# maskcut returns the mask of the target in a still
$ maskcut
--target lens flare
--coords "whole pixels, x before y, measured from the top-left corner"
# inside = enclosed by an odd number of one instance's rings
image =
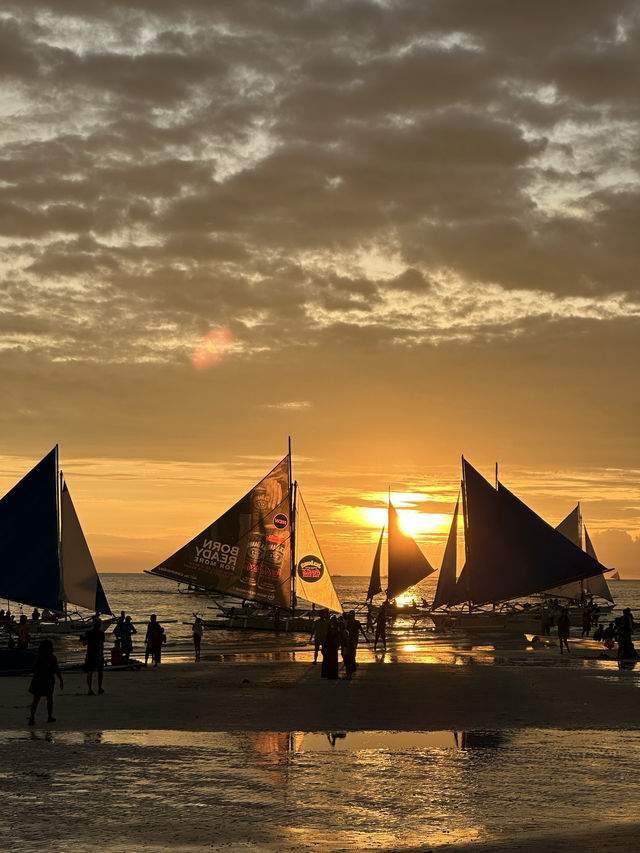
[[[192,363],[195,368],[199,370],[203,370],[218,364],[229,351],[233,341],[233,336],[229,329],[225,327],[222,327],[212,330],[204,336],[195,349],[192,355]]]

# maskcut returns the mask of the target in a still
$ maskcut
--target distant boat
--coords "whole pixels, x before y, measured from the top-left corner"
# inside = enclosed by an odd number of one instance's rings
[[[335,612],[343,611],[300,491],[291,478],[291,451],[241,499],[203,531],[149,572],[215,594],[228,596],[271,608],[270,616],[260,616],[261,622],[256,623],[256,616],[250,625],[235,623],[228,627],[274,628],[279,609],[294,616],[298,599]],[[237,608],[227,615],[235,619],[241,615]]]
[[[74,507],[68,487],[58,467],[58,449],[57,445],[0,500],[0,597],[25,605],[67,615],[68,605],[84,608],[94,613],[112,614]],[[88,618],[77,620],[66,619],[55,623],[38,623],[38,631],[57,633],[72,632],[84,627]]]
[[[618,571],[616,570],[610,577],[611,580],[615,580],[618,581],[622,580]]]
[[[397,511],[389,497],[388,504],[388,561],[386,600],[389,602],[435,571],[413,538],[402,530]],[[383,591],[380,576],[381,556],[385,527],[383,527],[379,539],[372,567],[366,601],[372,601],[373,597]]]
[[[614,599],[604,574],[600,573],[596,575],[547,590],[543,595],[580,601],[586,596],[597,596],[614,604]],[[583,523],[580,504],[578,503],[568,516],[556,526],[556,530],[561,533],[595,560],[597,557],[586,527]]]
[[[453,518],[433,607],[447,607],[446,613],[431,613],[436,625],[442,624],[452,617],[451,607],[468,604],[467,622],[482,622],[483,617],[489,617],[496,626],[503,626],[512,621],[516,627],[523,622],[514,617],[520,615],[494,611],[497,605],[513,609],[512,602],[563,585],[593,578],[607,570],[591,554],[584,551],[559,531],[553,528],[498,481],[495,487],[486,480],[463,458],[463,473],[462,490],[466,562],[453,588],[453,581],[456,571],[456,539],[458,504]],[[458,622],[466,621],[460,610],[454,615]],[[493,612],[477,610],[487,605],[492,605]]]

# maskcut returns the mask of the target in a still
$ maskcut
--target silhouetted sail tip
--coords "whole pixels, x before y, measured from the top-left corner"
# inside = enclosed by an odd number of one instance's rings
[[[402,530],[397,511],[389,500],[388,538],[388,577],[387,598],[394,598],[435,571],[426,558],[413,538]]]

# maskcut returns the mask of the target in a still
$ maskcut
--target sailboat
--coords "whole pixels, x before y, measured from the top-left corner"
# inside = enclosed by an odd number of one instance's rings
[[[388,534],[388,571],[386,595],[386,601],[390,602],[435,571],[413,538],[402,530],[397,510],[388,498],[388,523],[386,527]],[[385,528],[383,526],[379,539],[373,563],[367,595],[367,601],[372,601],[373,597],[383,591],[380,576],[381,554]],[[399,612],[407,612],[407,608],[397,608]],[[387,611],[391,613],[391,606],[386,602]]]
[[[588,580],[607,571],[593,555],[584,551],[562,533],[552,527],[498,481],[495,488],[477,472],[463,456],[462,463],[463,472],[462,489],[466,561],[454,587],[457,519],[457,506],[450,532],[440,582],[444,590],[437,590],[433,608],[446,607],[445,613],[431,613],[437,627],[455,620],[456,624],[471,627],[512,627],[518,630],[529,630],[510,602],[563,585]],[[450,611],[452,607],[467,604],[468,613]],[[492,612],[479,609],[491,604]],[[496,605],[505,608],[502,612],[495,612]]]
[[[87,627],[88,618],[68,619],[68,605],[88,609],[92,614],[112,614],[78,518],[68,487],[58,464],[58,449],[57,445],[0,500],[0,597],[20,604],[51,611],[66,617],[56,622],[38,622],[36,630],[48,633],[72,633]]]
[[[148,573],[206,590],[211,593],[239,599],[251,605],[226,609],[226,620],[210,626],[275,630],[309,630],[309,619],[295,618],[298,599],[340,614],[342,609],[303,498],[291,475],[291,447],[287,455],[243,497],[215,521]]]
[[[607,600],[613,607],[614,599],[604,574],[603,573],[544,591],[544,597],[562,598],[579,602],[584,600],[585,596],[595,596]],[[580,503],[573,509],[555,528],[576,545],[596,560],[597,556],[586,527],[583,522]]]

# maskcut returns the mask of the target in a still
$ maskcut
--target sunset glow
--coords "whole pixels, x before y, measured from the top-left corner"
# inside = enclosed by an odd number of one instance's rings
[[[227,327],[222,327],[212,330],[204,336],[195,349],[192,356],[192,363],[196,369],[201,370],[211,367],[219,363],[228,352],[233,341],[233,335]]]

